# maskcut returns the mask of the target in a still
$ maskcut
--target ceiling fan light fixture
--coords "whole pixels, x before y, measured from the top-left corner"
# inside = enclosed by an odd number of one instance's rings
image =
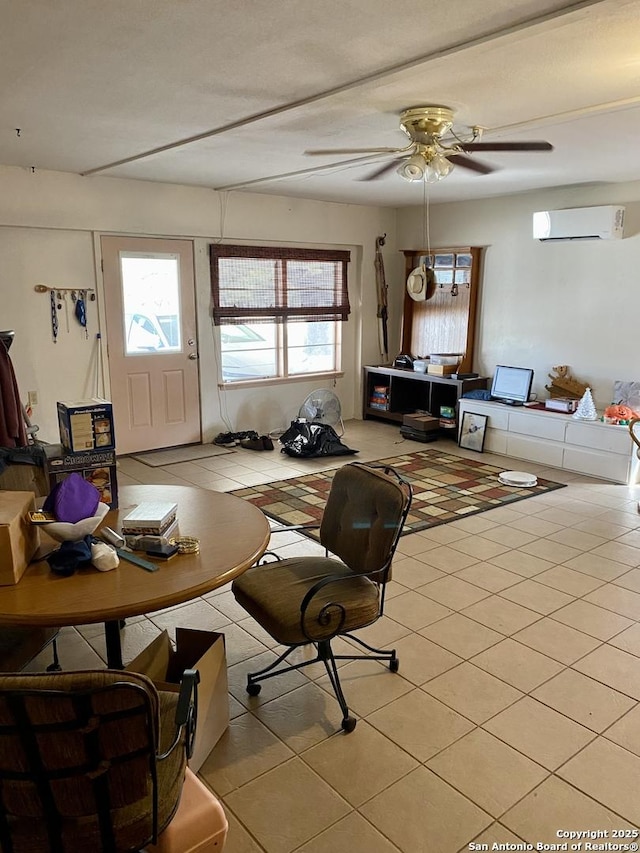
[[[410,182],[421,181],[425,179],[425,172],[427,164],[423,155],[419,153],[416,153],[398,166],[397,172],[402,178]]]
[[[454,168],[454,164],[449,161],[443,154],[436,154],[430,161],[426,163],[424,173],[424,180],[429,183],[435,183],[443,179],[449,175]]]

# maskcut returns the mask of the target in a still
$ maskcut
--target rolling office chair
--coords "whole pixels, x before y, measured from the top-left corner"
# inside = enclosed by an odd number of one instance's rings
[[[343,713],[342,728],[347,732],[353,731],[357,722],[350,714],[340,683],[336,661],[368,658],[387,661],[391,671],[398,671],[399,662],[394,650],[374,649],[350,632],[376,622],[383,612],[386,584],[390,577],[392,558],[411,504],[412,488],[390,467],[355,462],[336,470],[320,527],[320,540],[327,556],[306,556],[261,563],[249,569],[233,582],[232,590],[237,601],[276,641],[288,647],[273,664],[248,676],[247,691],[250,695],[258,695],[263,680],[322,660]],[[330,641],[342,635],[371,653],[363,655],[334,655]],[[315,659],[277,669],[296,648],[313,643],[317,652]]]
[[[197,671],[188,670],[184,673],[179,693],[159,692],[146,676],[122,671],[100,670],[57,674],[27,674],[0,676],[0,849],[14,853],[79,853],[83,851],[137,851],[155,840],[177,811],[195,730]]]

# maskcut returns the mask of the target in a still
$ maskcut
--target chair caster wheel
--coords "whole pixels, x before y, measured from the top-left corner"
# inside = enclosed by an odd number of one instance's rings
[[[260,694],[261,690],[261,684],[257,683],[249,683],[246,689],[247,693],[251,696],[256,696]]]
[[[342,720],[341,726],[343,730],[347,733],[351,733],[355,729],[356,725],[356,719],[350,716],[348,716]]]
[[[396,657],[390,660],[389,664],[389,668],[391,672],[397,672],[399,669],[399,659]]]
[[[59,665],[61,664],[51,663],[46,669],[47,672],[61,672],[63,668]]]

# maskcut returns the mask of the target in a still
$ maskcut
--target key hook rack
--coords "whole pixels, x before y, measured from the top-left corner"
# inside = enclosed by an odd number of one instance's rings
[[[95,301],[95,293],[93,288],[84,288],[54,287],[41,284],[33,286],[36,293],[51,293],[52,291],[56,293],[85,293],[90,295],[89,297],[91,301]]]

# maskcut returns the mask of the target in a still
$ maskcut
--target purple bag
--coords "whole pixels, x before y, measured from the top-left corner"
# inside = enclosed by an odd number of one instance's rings
[[[53,513],[58,521],[62,522],[73,523],[95,515],[100,499],[100,494],[96,487],[86,481],[78,472],[73,472],[55,486],[47,497],[43,505],[44,511]]]

